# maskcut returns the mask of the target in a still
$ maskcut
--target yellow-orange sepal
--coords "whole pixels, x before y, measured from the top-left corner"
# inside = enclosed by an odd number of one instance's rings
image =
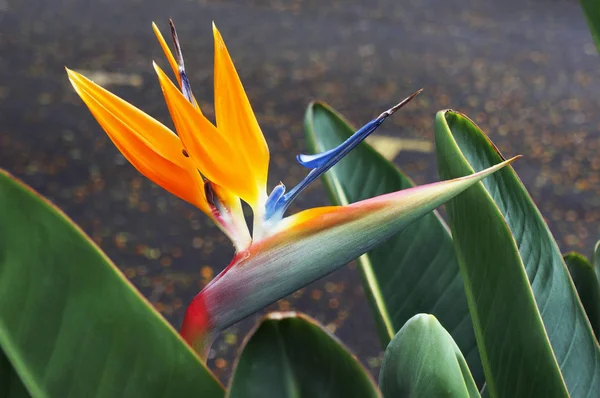
[[[190,157],[199,171],[211,181],[228,190],[253,206],[258,204],[258,188],[257,183],[247,171],[252,165],[243,154],[244,142],[233,142],[226,137],[226,133],[216,127],[184,97],[180,90],[175,86],[158,65],[154,65],[167,105],[177,131]]]
[[[153,21],[152,27],[156,37],[163,51],[176,78],[179,85],[181,86],[181,78],[179,74],[177,62],[172,53],[169,47],[157,26]]]
[[[269,152],[268,147],[236,70],[222,38],[214,23],[213,25],[214,43],[215,49],[214,72],[215,108],[217,127],[229,145],[237,149],[237,155],[245,165],[245,171],[246,179],[253,182],[247,185],[244,199],[255,209],[263,204],[266,193],[269,159]]]
[[[191,160],[182,155],[182,143],[178,136],[165,126],[137,108],[104,89],[78,73],[67,69],[68,76],[74,88],[115,145],[132,165],[145,176],[169,192],[194,205],[210,216],[211,211],[205,197],[202,179]]]
[[[170,65],[180,87],[182,89],[182,81],[181,74],[179,69],[179,65],[161,33],[154,21],[152,24],[153,30],[158,41]],[[201,112],[200,106],[194,96],[192,96],[191,101],[196,108]],[[171,20],[172,29],[174,29],[173,25]]]

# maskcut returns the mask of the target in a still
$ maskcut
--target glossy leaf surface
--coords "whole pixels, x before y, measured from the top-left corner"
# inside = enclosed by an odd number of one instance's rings
[[[585,310],[591,325],[597,338],[600,336],[600,283],[592,265],[584,256],[578,253],[572,252],[565,255],[564,258],[578,293],[580,299]]]
[[[600,2],[597,0],[580,0],[581,6],[587,21],[590,28],[591,33],[597,48],[600,52]]]
[[[483,374],[462,282],[450,234],[446,225],[437,213],[429,213],[379,246],[358,259],[366,292],[379,327],[384,348],[403,325],[416,313],[430,313],[436,316],[447,329],[465,355],[479,385],[483,384]],[[379,195],[413,187],[412,181],[364,141],[324,175],[323,179],[334,205],[343,205]],[[305,126],[307,141],[312,152],[320,152],[335,147],[352,135],[354,129],[336,112],[322,103],[314,103],[308,106],[305,118]],[[402,118],[401,111],[395,117]]]
[[[111,397],[140,396],[147,397],[182,396],[223,397],[223,388],[169,324],[149,304],[105,256],[67,217],[45,200],[6,173],[0,174],[0,346],[30,393],[36,397]]]
[[[541,215],[513,169],[505,168],[482,184],[478,184],[447,204],[458,259],[461,267],[487,381],[490,397],[526,397],[530,396],[565,397],[569,393],[574,397],[594,397],[600,395],[600,358],[598,346],[558,248]],[[453,111],[441,111],[436,117],[436,144],[440,178],[454,178],[502,161],[502,156],[480,129],[466,117]]]
[[[342,397],[380,397],[378,389],[366,371],[355,358],[341,343],[314,320],[304,315],[293,313],[273,313],[266,317],[248,339],[239,358],[232,380],[228,396],[232,398],[251,398]]]
[[[597,277],[600,279],[600,241],[598,241],[595,246],[594,248],[594,252],[592,255],[592,263]]]
[[[25,398],[31,396],[12,367],[8,359],[0,349],[0,397],[5,398]]]
[[[386,349],[380,373],[380,388],[385,397],[424,397],[471,398],[480,397],[477,387],[472,377],[467,364],[460,350],[450,335],[433,315],[426,314],[418,314],[408,320],[392,340]]]

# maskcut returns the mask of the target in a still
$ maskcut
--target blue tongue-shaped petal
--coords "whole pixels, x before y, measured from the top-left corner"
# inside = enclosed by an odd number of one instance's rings
[[[178,72],[180,76],[181,82],[181,90],[186,99],[193,104],[195,104],[195,102],[191,88],[191,85],[187,76],[185,69],[183,57],[175,26],[171,18],[169,21],[171,30],[172,38],[174,43],[175,49],[175,58],[177,62],[178,66]]]
[[[419,90],[393,107],[383,113],[376,118],[365,125],[345,141],[337,147],[318,154],[311,155],[301,154],[297,156],[298,163],[307,168],[311,169],[322,168],[326,168],[321,174],[326,171],[335,164],[380,126],[387,117],[391,115],[419,94],[423,90]]]
[[[391,115],[410,101],[422,91],[422,88],[366,124],[345,141],[337,147],[318,154],[312,155],[301,154],[297,156],[297,161],[303,166],[312,170],[305,178],[289,192],[284,194],[286,187],[282,184],[278,185],[272,192],[268,199],[265,214],[265,220],[272,222],[281,219],[283,215],[293,200],[309,185],[332,167],[381,125],[385,119]]]

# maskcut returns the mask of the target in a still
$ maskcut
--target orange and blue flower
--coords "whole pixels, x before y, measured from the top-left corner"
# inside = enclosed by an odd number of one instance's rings
[[[231,240],[236,248],[236,254],[230,265],[203,289],[188,307],[181,331],[182,336],[200,352],[205,350],[215,333],[343,265],[369,250],[411,222],[427,213],[478,181],[509,163],[512,159],[476,174],[459,179],[431,184],[378,197],[349,205],[313,208],[285,218],[285,213],[292,201],[311,183],[328,170],[381,125],[386,119],[417,95],[418,91],[368,123],[337,147],[316,155],[299,155],[297,159],[300,165],[310,170],[302,181],[288,192],[283,184],[279,184],[267,195],[267,180],[269,165],[269,149],[222,37],[213,23],[215,55],[214,66],[214,104],[216,125],[204,116],[194,96],[185,68],[183,56],[174,26],[171,21],[171,29],[175,50],[174,55],[154,23],[153,28],[177,81],[176,86],[158,65],[154,65],[177,134],[150,116],[76,72],[66,69],[72,85],[118,149],[145,176],[171,193],[194,205],[210,217]],[[242,211],[241,201],[246,202],[253,210],[253,227],[251,236]]]

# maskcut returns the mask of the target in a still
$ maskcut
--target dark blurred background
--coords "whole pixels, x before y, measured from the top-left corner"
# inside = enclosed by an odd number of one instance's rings
[[[293,162],[296,154],[305,150],[302,122],[306,105],[313,99],[325,100],[353,122],[360,125],[422,86],[425,92],[382,126],[373,142],[419,184],[437,180],[433,141],[433,119],[436,111],[449,107],[465,112],[487,132],[506,156],[525,155],[514,165],[547,220],[563,251],[578,250],[588,255],[600,234],[600,134],[600,62],[577,0],[398,0],[296,1],[22,0],[0,0],[0,164],[57,204],[96,241],[163,314],[178,328],[188,301],[231,260],[233,248],[202,213],[150,183],[123,159],[70,87],[63,66],[76,69],[171,126],[151,63],[153,59],[168,68],[151,28],[154,20],[167,36],[169,16],[176,22],[194,92],[206,114],[212,116],[212,19],[222,32],[273,153],[269,179],[273,184],[282,179],[290,187],[306,172]],[[352,264],[272,305],[268,310],[301,310],[318,319],[343,340],[376,375],[379,366],[381,349],[356,269]],[[228,377],[236,349],[258,315],[222,333],[211,354],[210,364],[224,381]],[[296,202],[294,210],[328,204],[321,184],[317,184]]]

